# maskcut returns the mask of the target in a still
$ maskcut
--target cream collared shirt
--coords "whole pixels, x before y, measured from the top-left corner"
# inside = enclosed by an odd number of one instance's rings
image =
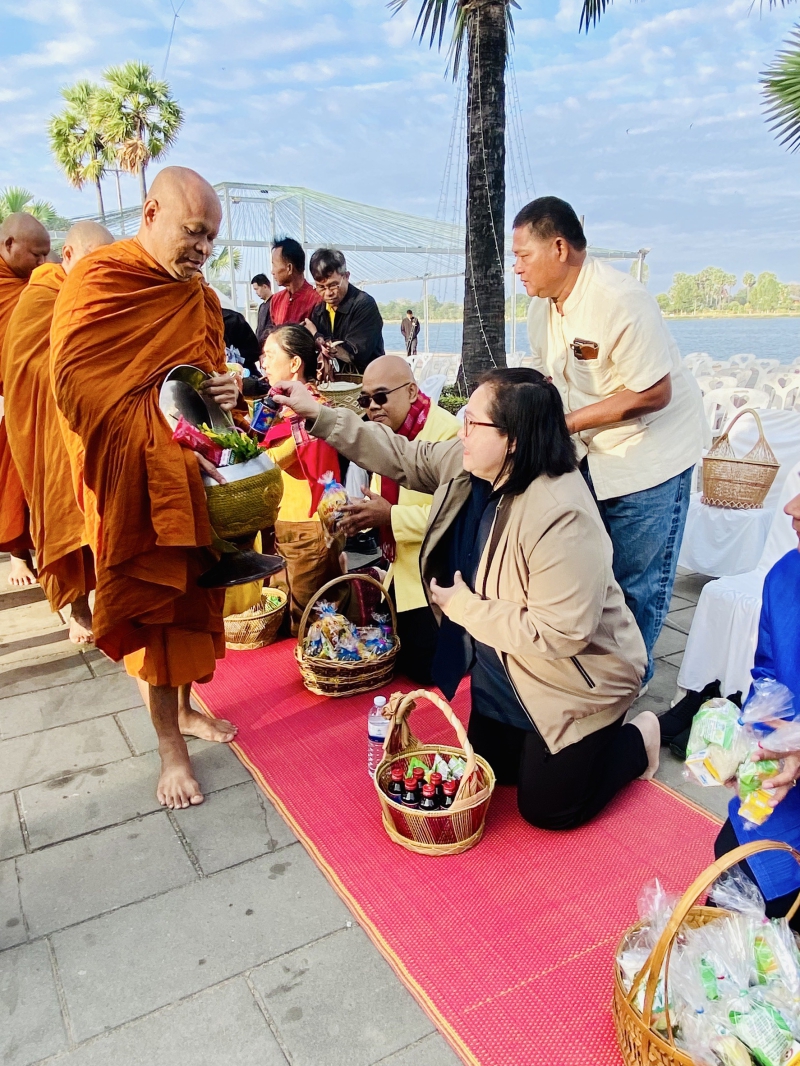
[[[607,264],[587,255],[575,286],[559,314],[554,301],[534,298],[528,312],[529,340],[535,367],[554,380],[568,413],[598,402],[625,389],[642,393],[670,373],[672,381],[672,400],[663,410],[608,427],[583,431],[574,437],[580,457],[587,456],[597,499],[609,499],[652,488],[685,471],[700,460],[704,443],[704,417],[701,394],[691,375],[683,367],[677,345],[664,324],[657,302],[638,281]],[[570,346],[576,338],[599,344],[598,359],[578,360]]]

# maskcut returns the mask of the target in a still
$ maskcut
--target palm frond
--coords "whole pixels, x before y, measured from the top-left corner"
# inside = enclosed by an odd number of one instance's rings
[[[448,53],[447,71],[452,74],[453,80],[457,78],[463,54],[464,45],[467,39],[470,13],[466,8],[464,0],[422,0],[413,33],[423,41],[430,26],[429,46],[441,50],[447,22],[452,18],[453,28]],[[518,0],[504,0],[505,4],[509,41],[513,37],[514,27],[511,6],[519,8]],[[387,6],[394,16],[407,5],[409,0],[389,0]]]
[[[800,146],[800,26],[796,26],[782,50],[778,52],[772,66],[760,76],[766,108],[766,120],[781,144],[794,153]]]
[[[614,0],[584,0],[580,17],[579,32],[584,30],[588,33],[590,25],[596,25],[600,18],[611,5]],[[795,0],[759,0],[759,8],[763,9],[765,5],[770,10],[779,6],[784,7]]]

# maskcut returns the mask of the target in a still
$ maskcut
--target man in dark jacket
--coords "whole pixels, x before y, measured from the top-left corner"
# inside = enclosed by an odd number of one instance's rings
[[[418,318],[414,315],[412,310],[408,309],[405,318],[402,320],[400,328],[406,345],[406,355],[409,359],[417,354],[417,340],[420,330],[420,323]]]
[[[376,302],[372,296],[350,284],[345,258],[341,251],[323,248],[314,252],[310,260],[309,268],[322,301],[311,313],[305,324],[314,335],[321,338],[329,348],[328,354],[339,361],[342,369],[351,369],[361,374],[368,364],[385,353],[382,333],[383,321]]]
[[[252,278],[251,285],[253,290],[262,302],[258,308],[256,336],[260,347],[265,339],[271,324],[270,311],[272,295],[271,285],[268,277],[261,272]]]

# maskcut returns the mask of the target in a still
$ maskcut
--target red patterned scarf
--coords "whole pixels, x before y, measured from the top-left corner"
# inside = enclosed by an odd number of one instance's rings
[[[420,434],[426,423],[431,407],[431,399],[420,392],[411,405],[409,412],[401,427],[397,430],[397,434],[413,441]],[[393,563],[396,558],[396,541],[390,525],[380,527],[382,555],[388,562]],[[381,475],[381,496],[392,506],[397,505],[399,500],[399,486],[397,482]]]

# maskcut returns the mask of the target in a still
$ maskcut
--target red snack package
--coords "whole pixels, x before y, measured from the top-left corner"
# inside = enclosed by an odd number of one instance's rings
[[[189,448],[199,453],[215,465],[219,467],[223,454],[223,448],[214,442],[181,415],[171,438],[182,446]]]

